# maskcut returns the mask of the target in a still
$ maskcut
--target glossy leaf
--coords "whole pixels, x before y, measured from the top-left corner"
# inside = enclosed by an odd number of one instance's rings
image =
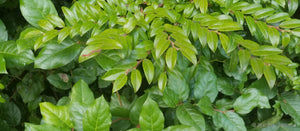
[[[278,31],[275,27],[270,27],[268,30],[269,35],[269,39],[270,39],[272,45],[276,47],[279,43],[280,39],[280,35]]]
[[[0,56],[0,73],[3,74],[7,74],[6,67],[6,63],[4,58],[1,54]]]
[[[247,130],[243,119],[237,114],[235,112],[229,111],[224,112],[226,113],[217,112],[214,114],[213,119],[214,124],[218,126],[217,127],[222,128],[227,131],[245,131]]]
[[[93,103],[94,101],[94,97],[93,93],[89,88],[87,84],[82,80],[79,81],[73,86],[70,98],[72,102],[77,102],[83,104],[89,105]]]
[[[263,59],[264,62],[267,63],[271,64],[284,65],[292,64],[292,61],[288,58],[284,56],[280,55],[275,55],[271,56],[265,56]]]
[[[161,92],[163,92],[167,84],[167,76],[165,72],[161,73],[158,79],[158,88],[159,88]]]
[[[257,78],[258,79],[260,79],[263,74],[264,66],[264,64],[262,60],[260,59],[255,58],[251,58],[250,61],[251,66],[253,71]]]
[[[257,56],[261,56],[276,55],[282,53],[282,50],[279,49],[275,47],[269,46],[260,46],[259,48],[251,51],[252,54]]]
[[[279,98],[280,102],[281,109],[285,112],[283,113],[285,113],[291,116],[296,124],[299,124],[300,122],[300,114],[299,116],[300,108],[298,103],[298,99],[299,101],[300,99],[299,95],[292,92],[284,92],[284,94],[283,92]]]
[[[177,50],[174,48],[169,48],[166,53],[165,60],[166,58],[166,63],[169,69],[171,69],[171,70],[175,67],[177,59]]]
[[[97,98],[94,102],[86,111],[83,118],[83,129],[86,130],[103,131],[109,131],[111,123],[111,118],[112,116],[109,109],[109,106],[105,100],[103,96]]]
[[[289,33],[285,32],[283,32],[281,36],[282,38],[282,46],[285,47],[290,43],[290,37]]]
[[[120,74],[115,80],[113,86],[113,92],[115,92],[119,90],[126,84],[127,80],[127,75],[125,74]]]
[[[144,59],[142,64],[145,76],[148,82],[148,84],[152,84],[151,83],[154,77],[154,68],[153,64],[150,60],[146,59]]]
[[[242,30],[242,28],[238,23],[229,21],[230,22],[228,22],[224,21],[226,22],[221,22],[214,24],[208,27],[211,29],[215,29],[219,31],[225,31],[223,32],[227,31],[225,32],[230,31],[235,31]]]
[[[256,22],[256,23],[259,29],[263,35],[263,36],[266,41],[269,37],[269,31],[268,33],[269,28],[266,23],[262,22],[263,21],[260,21]]]
[[[249,40],[243,40],[239,42],[239,44],[248,49],[253,50],[258,49],[259,48],[259,44],[256,43],[256,42]]]
[[[254,19],[250,16],[246,16],[245,18],[249,29],[252,36],[254,36],[256,34],[256,30],[258,29]]]
[[[270,88],[273,88],[275,84],[276,80],[276,76],[273,70],[270,65],[264,65],[264,75],[267,81]]]
[[[267,23],[275,23],[280,22],[288,18],[289,18],[289,17],[288,13],[283,12],[279,12],[279,13],[274,14],[268,17],[266,20]]]
[[[143,104],[140,115],[139,120],[140,128],[143,130],[153,130],[151,131],[158,130],[162,130],[164,127],[164,118],[163,114],[159,108],[156,102],[152,100],[152,99],[148,97],[144,104]]]
[[[300,27],[300,20],[296,19],[290,19],[292,20],[288,20],[283,22],[279,25],[279,27],[284,28],[289,28],[287,29],[291,28],[295,28]]]
[[[110,70],[104,74],[101,78],[104,80],[108,81],[112,81],[116,79],[117,79],[118,76],[125,73],[127,71],[123,69],[113,69],[111,70]]]
[[[209,31],[207,35],[207,42],[210,49],[214,52],[216,51],[218,44],[218,37],[216,33],[211,31]]]
[[[204,96],[204,98],[203,96],[197,104],[200,108],[201,112],[202,112],[207,115],[212,116],[214,114],[214,110],[212,106],[212,104],[209,98],[210,97]]]
[[[142,77],[140,71],[136,69],[134,69],[131,73],[131,83],[133,87],[135,93],[136,92],[139,90],[139,89],[141,85],[142,81]]]
[[[7,32],[5,24],[3,23],[1,19],[0,20],[0,42],[5,41],[7,41],[8,37],[8,32]]]
[[[20,0],[20,9],[23,15],[27,22],[36,27],[38,27],[38,21],[42,20],[40,19],[45,19],[48,14],[52,14],[57,15],[57,12],[51,0]]]
[[[182,130],[189,131],[196,131],[198,130],[194,127],[185,125],[173,125],[175,126],[170,126],[162,131],[184,131]]]
[[[204,118],[199,110],[192,105],[190,104],[185,104],[178,106],[176,110],[176,115],[181,124],[192,126],[195,127],[199,130],[205,130],[205,122]]]
[[[25,123],[25,131],[42,131],[40,130],[47,131],[55,131],[53,130],[62,131],[67,131],[70,129],[63,127],[58,127],[51,125],[46,124],[38,125],[33,124],[29,123]]]
[[[67,27],[63,28],[63,29],[59,31],[58,38],[58,43],[60,43],[67,38],[67,37],[70,33],[71,29],[70,27]]]
[[[67,107],[63,106],[56,106],[51,103],[47,102],[42,102],[44,103],[40,103],[40,107],[41,113],[45,122],[48,124],[53,125],[59,127],[68,127],[72,128],[73,126],[72,122],[70,121],[70,117],[69,112]]]
[[[239,50],[238,55],[239,55],[240,65],[241,68],[243,72],[244,71],[247,69],[251,55],[249,51],[245,50]]]
[[[254,18],[257,19],[261,19],[269,16],[273,14],[275,11],[273,8],[263,8],[265,9],[257,10],[257,12],[253,14]]]
[[[228,47],[230,43],[230,41],[227,35],[220,33],[219,36],[219,38],[223,48],[224,48],[225,52],[228,52]]]
[[[287,2],[288,6],[288,11],[290,16],[292,16],[296,11],[299,5],[297,4],[299,3],[298,0],[289,0],[291,1]]]
[[[262,8],[260,4],[251,4],[251,5],[243,7],[242,9],[242,13],[245,14],[252,14],[256,12],[257,11]]]
[[[62,9],[63,13],[66,18],[67,21],[72,25],[74,25],[77,21],[77,16],[75,16],[75,14],[69,9],[65,7],[62,7]]]
[[[197,0],[200,1],[199,5],[201,13],[205,13],[204,14],[207,12],[208,6],[208,1],[206,0]]]
[[[63,28],[65,25],[62,19],[56,15],[52,14],[50,14],[47,16],[47,20],[48,20],[54,25],[60,28]]]

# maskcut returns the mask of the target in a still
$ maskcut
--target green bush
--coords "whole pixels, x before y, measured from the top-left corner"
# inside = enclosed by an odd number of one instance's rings
[[[299,0],[194,0],[190,1],[182,0],[80,0],[76,1],[26,0],[0,0],[1,13],[0,28],[0,79],[0,126],[1,130],[55,131],[84,130],[114,131],[125,130],[135,131],[142,130],[163,130],[167,131],[182,130],[192,131],[209,130],[241,131],[250,130],[276,131],[287,130],[300,130],[300,78],[298,73],[300,46],[300,20],[293,16],[298,8]]]

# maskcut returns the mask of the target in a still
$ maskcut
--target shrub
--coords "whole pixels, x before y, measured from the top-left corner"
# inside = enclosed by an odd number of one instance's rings
[[[0,127],[5,130],[70,130],[128,130],[132,131],[141,130],[220,130],[233,131],[256,130],[300,130],[300,107],[299,100],[300,78],[298,74],[298,55],[300,51],[300,20],[292,17],[299,5],[298,0],[278,0],[274,1],[266,0],[194,0],[190,1],[180,0],[81,0],[72,3],[46,0],[20,0],[20,9],[22,16],[31,25],[17,28],[9,28],[21,34],[8,34],[4,23],[0,20],[0,71],[1,75],[0,120]],[[4,3],[7,8],[10,4],[5,0],[0,0],[0,5]]]

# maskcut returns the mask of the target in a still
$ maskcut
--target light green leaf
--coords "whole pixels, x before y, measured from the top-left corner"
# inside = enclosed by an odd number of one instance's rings
[[[205,47],[207,42],[207,36],[206,38],[208,30],[206,28],[202,28],[202,27],[198,29],[198,33],[199,41],[200,41],[202,46]]]
[[[281,36],[282,38],[282,46],[285,47],[290,43],[290,36],[288,32],[283,32]]]
[[[49,14],[47,17],[47,21],[48,20],[54,25],[60,28],[63,28],[65,25],[62,19],[58,16],[53,14]]]
[[[292,64],[292,61],[288,58],[286,56],[278,55],[273,55],[271,56],[267,56],[263,57],[264,64],[265,63],[274,64],[281,65],[285,65]]]
[[[282,53],[282,50],[279,49],[275,47],[269,46],[263,45],[265,46],[261,46],[257,49],[251,51],[252,54],[257,56],[261,56],[276,55]]]
[[[289,14],[285,12],[278,12],[280,13],[276,13],[273,15],[269,16],[266,20],[267,23],[275,23],[280,22],[288,18],[289,18]]]
[[[229,51],[228,50],[228,47],[230,43],[230,41],[227,35],[226,35],[222,33],[220,33],[219,36],[219,38],[223,48],[224,48],[225,52]]]
[[[71,29],[70,27],[64,27],[63,29],[59,31],[58,38],[58,43],[60,43],[67,38],[67,37],[70,33]]]
[[[5,41],[9,40],[8,39],[8,35],[5,24],[3,23],[1,19],[0,20],[0,42]]]
[[[137,92],[139,89],[141,85],[142,81],[142,77],[140,71],[136,69],[134,69],[131,73],[131,83],[134,89],[134,92]]]
[[[154,68],[153,64],[150,60],[146,59],[144,59],[142,64],[145,76],[148,82],[148,84],[152,84],[151,83],[154,77]]]
[[[269,36],[269,40],[270,40],[272,45],[276,47],[278,46],[280,39],[280,35],[278,31],[275,27],[269,27],[268,32]]]
[[[70,96],[71,102],[77,102],[82,104],[89,105],[93,103],[94,101],[94,97],[93,93],[88,86],[83,80],[80,80],[73,86],[72,91]]]
[[[257,26],[254,19],[250,16],[246,16],[245,18],[249,29],[252,36],[254,36],[256,33]]]
[[[127,34],[131,32],[135,27],[137,23],[137,19],[136,21],[135,17],[130,17],[127,21],[127,22],[123,27],[123,29]]]
[[[249,40],[243,40],[239,42],[239,44],[250,50],[254,50],[259,48],[259,44],[256,43],[256,42]]]
[[[38,25],[44,29],[44,30],[49,31],[54,30],[54,26],[50,23],[51,22],[46,19],[41,19],[43,20],[38,21]]]
[[[263,74],[264,64],[262,60],[260,59],[255,58],[251,58],[250,61],[252,69],[258,80],[259,79],[260,79]]]
[[[174,48],[169,48],[166,53],[165,60],[166,58],[166,63],[169,69],[171,69],[171,70],[175,67],[177,59],[177,50]]]
[[[83,130],[104,131],[109,131],[111,123],[111,116],[112,118],[110,111],[109,106],[105,100],[103,96],[102,96],[98,98],[94,101],[94,102],[87,110],[84,115],[83,120]]]
[[[218,37],[216,33],[211,31],[210,30],[207,34],[207,41],[208,45],[211,50],[211,51],[215,52],[218,46]]]
[[[169,126],[169,127],[164,129],[163,131],[196,131],[198,130],[194,127],[185,125],[172,125],[174,126]]]
[[[243,25],[244,21],[244,15],[239,11],[235,11],[235,14],[237,21],[240,25],[241,27]]]
[[[300,27],[300,20],[296,19],[292,19],[285,21],[280,24],[279,27],[284,28],[289,28],[287,29],[291,28],[295,28]]]
[[[144,104],[143,104],[140,115],[139,119],[140,127],[143,130],[149,130],[153,131],[158,130],[162,130],[164,127],[164,118],[163,114],[159,108],[156,102],[154,101],[149,97],[148,97]]]
[[[221,127],[226,131],[247,131],[244,121],[239,115],[234,112],[230,111],[226,111],[225,113],[217,112],[213,115],[213,122],[217,127],[221,128]]]
[[[252,111],[252,109],[256,107],[265,108],[270,108],[269,102],[267,97],[262,94],[255,88],[246,88],[242,93],[242,95],[237,98],[233,105],[236,112],[240,114],[246,114]]]
[[[286,75],[292,80],[294,78],[294,74],[293,70],[289,67],[285,65],[278,64],[277,66],[277,64],[273,64],[274,67]]]
[[[62,10],[65,17],[68,22],[72,25],[76,24],[77,22],[77,17],[71,10],[66,7],[62,7]]]
[[[238,55],[239,55],[240,65],[241,68],[243,72],[244,71],[247,69],[251,55],[249,51],[245,50],[239,50]]]
[[[188,104],[184,104],[177,107],[176,111],[176,115],[181,124],[186,125],[192,126],[198,129],[199,130],[205,131],[205,122],[204,118],[199,110],[192,105],[187,103]]]
[[[116,79],[119,75],[123,74],[127,71],[124,69],[114,69],[107,71],[101,78],[104,80],[108,81],[112,81]]]
[[[65,41],[60,44],[59,44],[54,41],[51,42],[46,45],[39,53],[35,60],[35,68],[47,69],[51,69],[63,66],[67,64],[73,60],[77,57],[80,51],[81,45],[77,44],[72,41],[68,40],[69,41]]]
[[[158,58],[166,51],[170,44],[170,42],[171,41],[167,40],[167,36],[168,37],[166,33],[160,33],[162,34],[158,34],[155,38],[154,43],[155,54],[156,58]]]
[[[159,88],[161,92],[163,92],[167,84],[167,76],[165,72],[161,73],[158,79],[158,88]]]
[[[300,37],[300,28],[295,28],[297,29],[293,29],[291,32],[292,34],[298,37]]]
[[[28,28],[22,32],[19,39],[23,37],[25,39],[37,37],[43,35],[43,32],[35,28]],[[25,34],[22,34],[23,33]]]
[[[208,1],[206,0],[197,0],[200,1],[198,5],[199,5],[201,13],[205,13],[204,14],[207,12],[208,6]]]
[[[20,9],[22,14],[26,20],[27,22],[36,27],[38,27],[38,21],[42,20],[40,19],[45,19],[48,14],[53,14],[57,15],[57,12],[54,5],[51,0],[20,0]]]
[[[200,108],[201,112],[202,112],[207,115],[212,116],[214,114],[214,110],[212,106],[212,104],[209,98],[210,97],[204,96],[204,98],[203,96],[197,104]]]
[[[287,2],[288,6],[288,11],[290,16],[293,16],[294,14],[297,10],[299,5],[298,4],[298,0],[291,0]]]
[[[262,8],[264,9],[257,10],[256,13],[253,14],[254,18],[257,19],[261,19],[269,16],[273,14],[275,11],[273,8]]]
[[[242,9],[242,13],[245,14],[252,14],[256,12],[261,9],[262,9],[262,8],[261,4],[251,4],[251,5],[243,7]]]
[[[267,81],[270,88],[273,88],[275,84],[276,80],[276,76],[273,69],[272,69],[270,65],[264,65],[264,75]]]
[[[51,103],[47,102],[42,102],[44,103],[40,103],[40,107],[41,113],[45,122],[48,124],[53,125],[59,127],[68,127],[72,128],[73,126],[72,122],[70,121],[70,117],[69,112],[67,107],[63,106],[56,106]]]
[[[236,22],[228,21],[224,21],[226,22],[218,22],[215,24],[210,25],[209,28],[211,29],[215,29],[219,31],[223,31],[226,32],[231,31],[235,31],[242,30],[242,26],[241,26]]]
[[[119,90],[126,84],[127,80],[127,75],[125,74],[120,74],[115,80],[113,86],[113,93]]]
[[[7,74],[8,72],[6,70],[6,63],[4,58],[3,55],[0,55],[0,74]]]
[[[36,125],[29,123],[25,123],[25,131],[68,131],[71,129],[64,127],[57,127],[52,125],[44,124],[40,125]]]
[[[256,23],[259,29],[263,35],[265,40],[268,40],[269,36],[268,32],[269,28],[265,22],[260,21],[256,22]]]

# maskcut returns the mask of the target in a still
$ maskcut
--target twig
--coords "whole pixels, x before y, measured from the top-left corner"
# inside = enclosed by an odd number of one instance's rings
[[[117,92],[117,96],[119,101],[120,106],[123,107],[123,105],[119,94],[117,90],[116,94]]]

